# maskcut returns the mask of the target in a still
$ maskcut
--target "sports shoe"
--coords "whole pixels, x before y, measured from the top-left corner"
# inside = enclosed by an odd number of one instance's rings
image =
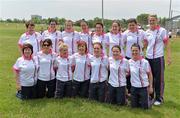
[[[154,104],[156,106],[158,106],[162,104],[160,101],[155,101]]]

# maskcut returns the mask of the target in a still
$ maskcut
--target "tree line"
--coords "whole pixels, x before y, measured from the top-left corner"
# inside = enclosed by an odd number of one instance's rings
[[[148,16],[149,14],[144,13],[139,15],[136,18],[138,22],[142,27],[142,28],[146,28],[146,27],[148,24]],[[24,23],[27,21],[24,19],[20,19],[22,20],[15,18],[14,19],[10,19],[2,20],[1,18],[0,22],[15,23]],[[102,19],[98,17],[96,17],[93,19],[87,20],[88,23],[90,28],[93,28],[96,22],[102,22]],[[32,19],[30,19],[34,21],[34,23],[39,24],[48,24],[48,23],[51,18],[44,19],[34,18]],[[113,21],[114,20],[108,19],[104,19],[104,24],[107,30],[108,29],[109,29]],[[126,28],[127,26],[127,20],[129,19],[124,19],[125,18],[121,19],[114,19],[117,20],[120,22],[122,28]],[[165,17],[161,17],[157,18],[159,19],[159,24],[164,27],[165,25],[166,20],[169,20]],[[56,17],[54,18],[58,21],[59,25],[63,26],[64,25],[66,20],[65,18],[60,18]],[[80,26],[80,21],[83,19],[79,19],[81,20],[74,21],[74,26]]]

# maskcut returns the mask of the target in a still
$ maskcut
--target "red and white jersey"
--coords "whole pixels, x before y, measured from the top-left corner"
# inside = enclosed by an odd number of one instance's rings
[[[75,65],[74,76],[73,74],[73,79],[79,82],[84,82],[82,81],[89,80],[90,78],[90,59],[92,55],[89,54],[81,55],[78,53],[74,53],[76,54],[72,55],[72,61],[73,59],[72,63],[74,67]]]
[[[116,60],[111,57],[109,57],[109,70],[110,72],[109,79],[108,83],[114,87],[119,87],[126,86],[126,74],[129,73],[129,67],[128,60],[124,58],[123,58],[120,60]]]
[[[167,43],[168,39],[168,35],[166,30],[165,29],[161,27],[158,27],[154,30],[150,30],[149,28],[146,32],[148,45],[147,47],[146,56],[148,59],[152,59],[164,56],[164,51],[165,43]]]
[[[21,48],[23,45],[23,44],[28,43],[32,45],[33,47],[33,55],[36,55],[38,51],[39,53],[40,49],[40,42],[42,39],[42,37],[40,33],[36,32],[34,32],[31,36],[27,31],[26,33],[22,34],[18,42],[18,44]]]
[[[93,83],[102,82],[106,80],[107,80],[108,76],[108,58],[105,56],[97,58],[94,56],[93,55],[90,59],[91,69],[91,77],[90,82]]]
[[[142,59],[135,61],[132,59],[129,60],[130,71],[131,79],[130,77],[131,83],[131,85],[134,87],[139,87],[137,88],[146,87],[149,85],[148,77],[148,73],[150,73],[151,69],[149,63],[146,59],[142,58]]]
[[[83,32],[79,32],[79,40],[85,41],[87,45],[88,51],[90,54],[93,54],[93,50],[92,41],[92,37],[90,32],[86,33]]]
[[[103,52],[106,56],[107,55],[106,52],[107,54],[106,50],[107,44],[106,46],[107,42],[104,34],[99,36],[99,35],[94,34],[92,37],[92,43],[98,42],[102,44],[103,48]]]
[[[55,53],[59,53],[58,44],[59,46],[59,41],[62,40],[62,36],[60,31],[51,32],[47,30],[43,32],[42,35],[43,40],[47,39],[47,38],[51,39],[52,43],[52,48]]]
[[[143,41],[145,41],[147,39],[144,31],[142,30],[137,30],[136,32],[132,32],[128,30],[126,30],[123,34],[123,38],[125,45],[126,51],[125,52],[125,56],[131,58],[132,57],[131,46],[135,43],[137,43],[140,47],[141,48],[140,51],[141,56],[143,56],[143,50],[142,52],[143,45]]]
[[[68,51],[69,55],[71,55],[77,52],[77,43],[79,40],[79,33],[75,31],[73,32],[69,32],[71,33],[64,31],[62,33],[62,39],[64,43],[68,45]]]
[[[55,79],[55,74],[54,67],[55,67],[54,63],[56,56],[56,54],[52,52],[53,53],[46,54],[41,51],[39,52],[38,53],[36,57],[35,55],[35,60],[38,66],[38,79],[44,81],[49,81]]]
[[[13,67],[13,68],[15,71],[16,72],[19,74],[19,81],[21,86],[32,86],[36,84],[37,80],[37,66],[34,60],[35,59],[26,60],[28,59],[26,59],[22,56],[23,57],[19,57]]]
[[[121,48],[121,55],[124,56],[124,51],[123,47],[124,47],[123,37],[121,33],[115,34],[114,34],[110,32],[106,34],[106,38],[107,44],[109,47],[109,54],[108,54],[110,58],[112,55],[112,51],[111,50],[114,45],[119,45]]]
[[[56,79],[64,82],[72,80],[72,67],[71,69],[72,65],[72,59],[70,57],[66,58],[61,58],[63,57],[58,56],[55,61],[55,67],[57,67]]]

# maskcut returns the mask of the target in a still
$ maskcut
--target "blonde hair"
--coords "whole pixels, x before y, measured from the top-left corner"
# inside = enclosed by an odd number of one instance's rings
[[[68,49],[68,45],[64,43],[63,43],[59,45],[59,50],[61,51],[63,49]]]
[[[148,18],[153,17],[157,19],[158,19],[156,14],[149,14]]]

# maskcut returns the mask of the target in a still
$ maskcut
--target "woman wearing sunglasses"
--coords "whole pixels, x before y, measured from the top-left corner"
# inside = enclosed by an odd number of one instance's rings
[[[38,98],[42,98],[46,96],[49,98],[54,97],[55,87],[56,82],[55,77],[54,63],[56,56],[54,52],[52,52],[52,41],[49,39],[45,39],[42,43],[42,51],[39,52],[35,58],[36,60],[36,62],[38,66],[38,70],[37,74],[38,78],[37,83],[37,92]]]

